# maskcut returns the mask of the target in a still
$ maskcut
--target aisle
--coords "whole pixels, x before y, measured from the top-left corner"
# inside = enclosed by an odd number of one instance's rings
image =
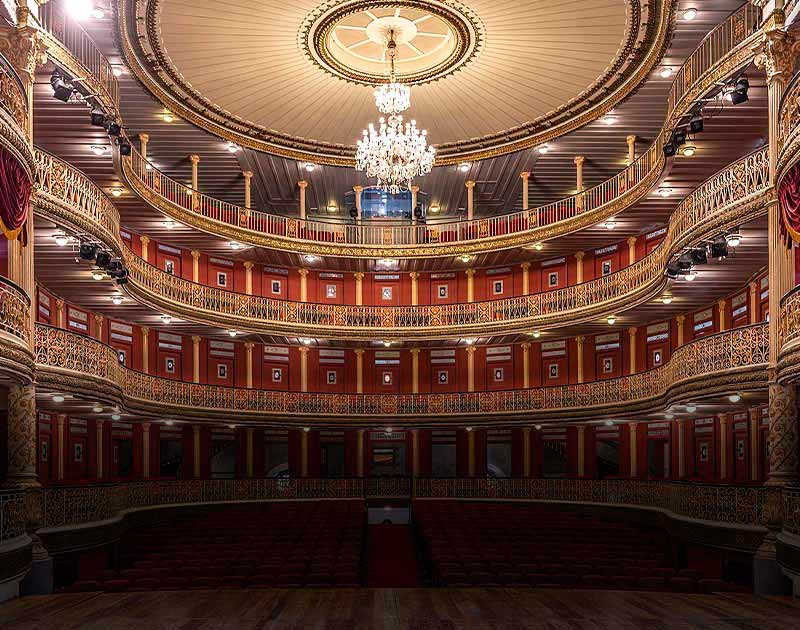
[[[416,553],[410,526],[406,525],[382,524],[368,525],[368,542],[367,546],[368,562],[368,570],[367,583],[368,587],[419,587]]]

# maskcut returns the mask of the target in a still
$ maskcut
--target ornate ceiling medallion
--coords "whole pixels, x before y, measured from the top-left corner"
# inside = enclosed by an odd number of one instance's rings
[[[437,2],[429,0],[397,0],[393,1],[351,0],[344,2],[328,2],[314,12],[305,21],[299,34],[299,44],[316,64],[328,72],[350,81],[370,85],[387,82],[385,70],[387,32],[393,31],[397,45],[397,81],[407,85],[429,82],[450,74],[469,61],[480,49],[483,39],[483,27],[477,16],[466,7],[457,2]]]

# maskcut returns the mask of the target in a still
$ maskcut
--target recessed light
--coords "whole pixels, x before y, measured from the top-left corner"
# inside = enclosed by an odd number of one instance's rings
[[[698,273],[695,269],[691,269],[688,273],[683,275],[684,279],[687,281],[691,282],[695,280],[698,274]]]
[[[168,426],[172,426],[174,423],[175,422],[171,420],[168,420],[164,421],[164,424]]]
[[[695,7],[691,7],[684,10],[682,16],[684,20],[689,21],[694,20],[697,16],[697,11]]]
[[[461,162],[458,167],[461,172],[465,173],[469,171],[472,165],[468,162]]]
[[[476,339],[472,338],[467,338],[464,340],[467,345],[472,345],[475,343]]]
[[[172,123],[175,119],[172,113],[168,112],[166,112],[162,114],[162,118],[164,122],[168,123]]]
[[[604,124],[609,125],[609,126],[614,124],[617,120],[615,116],[614,116],[610,113],[609,113],[604,116],[601,119]]]
[[[674,418],[674,415],[671,413],[665,413],[664,416],[666,419],[670,420]]]
[[[172,316],[168,314],[164,314],[160,316],[161,321],[165,324],[170,324],[172,320]]]
[[[122,67],[118,66],[112,66],[112,72],[115,77],[119,77],[123,75],[123,71]]]
[[[671,77],[673,73],[673,69],[672,68],[668,66],[663,66],[665,67],[662,67],[659,73],[660,76],[665,79]]]
[[[671,296],[664,296],[661,298],[661,302],[666,305],[667,305],[671,304],[674,298]]]
[[[391,427],[385,427],[385,433],[390,434],[393,432],[393,428]]]
[[[693,145],[687,145],[681,148],[680,155],[687,157],[691,157],[696,154],[697,148]]]
[[[465,430],[468,432],[471,432],[472,431],[472,427],[470,426],[466,427],[465,426]]]
[[[108,146],[104,145],[91,145],[90,150],[97,156],[101,156],[105,154],[108,150]]]
[[[336,203],[332,202],[328,204],[326,209],[329,214],[337,213],[338,211],[338,207]]]
[[[306,162],[304,166],[305,170],[310,173],[314,171],[316,167],[315,163],[310,162]]]
[[[616,316],[612,315],[607,317],[607,322],[610,326],[611,325],[615,324],[616,320]]]
[[[300,341],[302,344],[307,346],[311,344],[312,342],[312,340],[308,338],[301,338]]]
[[[60,395],[56,394],[58,395],[53,395],[52,398],[53,402],[57,403],[61,403],[65,401],[65,397],[62,395]]]
[[[662,197],[666,198],[670,196],[672,192],[672,188],[663,187],[658,189],[657,194]]]
[[[604,228],[608,230],[612,230],[616,228],[617,224],[616,220],[613,217],[607,220],[602,224]]]
[[[548,153],[550,149],[549,145],[545,143],[545,144],[540,145],[537,150],[540,154],[544,154]]]
[[[120,305],[122,304],[124,299],[122,295],[120,294],[116,294],[111,297],[112,304],[116,305]]]
[[[124,192],[122,188],[116,187],[117,188],[112,188],[111,191],[112,196],[116,198],[120,197],[123,193]]]
[[[226,146],[227,150],[231,153],[235,153],[239,151],[240,147],[234,143],[230,141],[229,141]]]
[[[606,420],[604,424],[607,426],[613,426],[614,424],[613,420]]]
[[[168,219],[164,221],[164,227],[169,230],[172,230],[181,225],[177,222],[171,219]]]
[[[541,430],[542,426],[541,424],[536,424],[535,427],[536,430]]]
[[[463,263],[468,263],[472,261],[472,256],[464,254],[466,255],[460,255],[459,260]]]
[[[726,235],[726,242],[729,247],[737,247],[741,244],[742,236],[737,232]]]
[[[686,407],[686,411],[689,413],[693,413],[697,411],[697,407],[693,405],[687,405]]]
[[[382,342],[385,347],[390,347],[392,343],[390,340],[385,340]]]
[[[117,413],[113,413],[111,416],[111,418],[113,421],[117,421],[121,419],[121,414]]]
[[[303,431],[307,433],[310,432],[310,428],[309,427],[305,427],[304,426]]]
[[[95,404],[92,409],[93,412],[96,413],[100,413],[103,411],[103,407],[101,405],[97,404]]]
[[[97,281],[100,281],[106,278],[104,270],[96,269],[91,272],[91,274],[93,279]]]
[[[55,234],[54,233],[53,238],[58,246],[62,247],[68,244],[70,240],[69,236],[62,232],[59,232]]]
[[[438,214],[440,211],[440,206],[436,205],[431,205],[427,211],[431,214]]]
[[[307,254],[303,256],[303,261],[309,264],[316,263],[319,259],[319,257],[315,255],[309,254]]]
[[[235,424],[230,424],[229,423],[228,428],[233,429],[237,428]]]
[[[741,395],[737,394],[733,394],[728,396],[728,400],[732,403],[737,403],[741,401]]]
[[[538,242],[534,244],[533,248],[537,251],[541,251],[543,248],[543,243],[539,242]]]
[[[229,243],[229,247],[233,250],[235,251],[240,249],[243,247],[241,243],[234,241],[230,241]]]
[[[537,339],[541,336],[541,332],[539,331],[534,331],[530,334],[534,337],[533,338]]]
[[[232,338],[237,336],[238,332],[234,330],[229,330],[228,333],[229,336],[232,337]]]

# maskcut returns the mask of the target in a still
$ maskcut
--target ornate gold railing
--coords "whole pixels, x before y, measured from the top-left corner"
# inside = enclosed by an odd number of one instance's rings
[[[11,64],[0,54],[0,143],[14,154],[20,158],[20,162],[29,174],[32,169],[32,160],[28,137],[29,127],[29,118],[25,88]]]
[[[782,501],[783,531],[800,537],[800,488],[784,487],[782,493]]]
[[[79,24],[68,16],[63,3],[50,1],[39,7],[39,22],[41,29],[47,40],[47,54],[61,67],[88,87],[88,91],[99,99],[107,113],[118,116],[119,104],[119,86],[110,63]]]
[[[34,152],[35,160],[37,166],[34,179],[35,189],[35,203],[39,212],[44,211],[50,218],[58,223],[69,223],[81,232],[88,232],[116,251],[120,251],[120,219],[118,211],[105,194],[84,174],[79,170],[49,153],[37,148]]]
[[[520,499],[525,500],[575,502],[643,507],[664,510],[679,516],[715,523],[756,527],[766,527],[769,510],[780,507],[781,489],[758,486],[745,486],[659,481],[626,480],[506,479],[461,478],[455,479],[420,479],[414,479],[414,497],[420,498]]]
[[[482,302],[441,305],[395,306],[336,305],[289,301],[237,293],[197,284],[165,272],[147,263],[127,248],[124,256],[130,275],[129,291],[154,308],[179,314],[190,320],[266,333],[349,338],[382,338],[425,339],[529,330],[533,327],[547,327],[567,321],[574,323],[632,307],[656,295],[666,282],[664,270],[669,258],[678,250],[700,237],[747,221],[763,211],[766,194],[770,192],[767,149],[763,148],[733,163],[709,179],[681,202],[671,217],[666,238],[650,255],[615,273],[580,284],[536,294]]]
[[[0,544],[4,541],[19,537],[25,534],[26,516],[26,501],[25,492],[20,490],[0,490]]]
[[[699,387],[724,390],[730,371],[737,390],[765,382],[766,374],[760,375],[768,360],[768,326],[761,324],[739,328],[696,340],[676,349],[668,363],[661,367],[624,377],[582,384],[528,389],[437,394],[341,394],[277,391],[198,384],[162,378],[135,371],[119,364],[115,350],[89,337],[38,323],[36,330],[36,363],[40,384],[46,388],[49,379],[62,390],[66,387],[81,392],[103,389],[103,382],[121,391],[121,403],[139,413],[161,415],[172,413],[194,418],[204,415],[216,417],[235,411],[243,417],[263,420],[264,416],[301,417],[305,423],[334,418],[394,416],[409,419],[425,416],[463,421],[463,415],[523,416],[529,419],[532,414],[556,416],[579,407],[585,415],[640,410],[664,404],[673,390],[684,395],[694,379],[702,381]]]
[[[19,340],[26,348],[31,340],[30,317],[30,300],[23,290],[8,279],[0,277],[0,332],[4,333]]]

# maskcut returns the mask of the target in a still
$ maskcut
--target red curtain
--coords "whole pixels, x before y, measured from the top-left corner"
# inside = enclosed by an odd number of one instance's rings
[[[14,156],[5,149],[0,146],[0,228],[5,236],[10,240],[21,238],[24,242],[26,235],[24,229],[28,216],[32,187],[32,183],[27,177],[25,171]]]
[[[783,217],[782,226],[782,232],[787,233],[795,242],[800,242],[800,163],[796,163],[783,178],[780,183],[778,193]]]

